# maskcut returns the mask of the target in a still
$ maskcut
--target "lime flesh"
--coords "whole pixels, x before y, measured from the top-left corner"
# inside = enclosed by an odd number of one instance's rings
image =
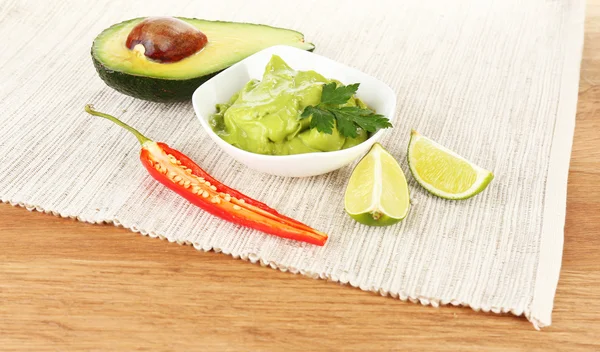
[[[375,143],[371,149],[356,166],[352,173],[345,192],[345,210],[353,219],[362,224],[374,226],[385,226],[394,224],[405,218],[410,206],[408,186],[403,172],[396,160],[380,144]]]
[[[484,190],[494,177],[492,173],[470,162],[452,151],[412,130],[407,156],[410,171],[417,182],[429,192],[441,198],[455,200],[470,198]]]

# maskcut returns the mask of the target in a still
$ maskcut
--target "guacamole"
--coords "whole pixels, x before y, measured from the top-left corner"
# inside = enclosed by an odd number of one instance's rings
[[[320,102],[323,84],[334,82],[313,71],[296,71],[289,67],[279,56],[274,55],[266,67],[261,81],[251,80],[226,103],[217,105],[217,112],[211,118],[210,123],[214,131],[225,141],[237,147],[250,152],[262,154],[279,155],[334,151],[354,146],[368,139],[367,132],[358,127],[356,138],[347,138],[341,135],[335,126],[332,134],[322,133],[310,128],[310,118],[300,119],[301,114],[306,106],[316,105]],[[368,108],[359,98],[351,97],[344,106],[357,106],[363,108]]]

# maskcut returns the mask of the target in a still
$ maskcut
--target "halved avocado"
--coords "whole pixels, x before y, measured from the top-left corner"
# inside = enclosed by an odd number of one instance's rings
[[[94,64],[99,75],[107,85],[125,94],[142,99],[162,102],[188,100],[197,87],[222,70],[259,51],[274,45],[288,45],[311,51],[315,49],[313,44],[304,42],[304,34],[291,30],[263,25],[176,17],[197,28],[208,37],[208,42],[204,48],[194,54],[179,61],[166,63],[152,60],[139,51],[129,49],[126,45],[127,38],[132,29],[145,18],[138,18],[122,22],[109,27],[98,35],[93,42],[91,53]]]

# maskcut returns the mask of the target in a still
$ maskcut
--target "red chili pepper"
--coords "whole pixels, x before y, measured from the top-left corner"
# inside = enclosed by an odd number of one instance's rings
[[[140,157],[142,164],[154,178],[195,205],[210,213],[228,221],[280,237],[306,242],[322,246],[327,241],[327,235],[312,228],[298,221],[283,215],[266,205],[220,183],[202,169],[188,157],[163,143],[152,141],[130,126],[122,122],[114,116],[95,111],[91,105],[86,105],[85,109],[89,114],[105,118],[126,129],[136,136],[142,146]]]

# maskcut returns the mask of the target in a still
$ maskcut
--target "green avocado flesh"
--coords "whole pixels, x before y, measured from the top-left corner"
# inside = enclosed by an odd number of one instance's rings
[[[255,153],[273,155],[283,155],[335,151],[351,147],[363,142],[368,138],[367,132],[359,128],[357,138],[347,138],[340,135],[335,125],[332,134],[322,133],[310,128],[310,118],[300,120],[300,115],[306,106],[316,105],[320,102],[323,84],[336,81],[328,79],[314,71],[296,71],[291,68],[278,56],[274,55],[266,67],[261,81],[251,80],[225,104],[217,104],[217,113],[212,116],[210,122],[213,129],[223,140],[241,149]],[[343,106],[353,106],[368,108],[360,99],[353,97]]]
[[[169,101],[188,100],[197,87],[220,71],[263,49],[276,45],[287,45],[311,51],[315,48],[313,44],[304,42],[303,34],[295,31],[263,25],[184,18],[178,18],[196,27],[208,37],[208,43],[203,49],[192,55],[177,62],[163,63],[151,60],[138,51],[128,49],[125,43],[130,32],[143,18],[138,18],[113,25],[98,35],[93,43],[91,53],[94,64],[100,77],[111,87],[121,92],[138,98],[155,101]]]

